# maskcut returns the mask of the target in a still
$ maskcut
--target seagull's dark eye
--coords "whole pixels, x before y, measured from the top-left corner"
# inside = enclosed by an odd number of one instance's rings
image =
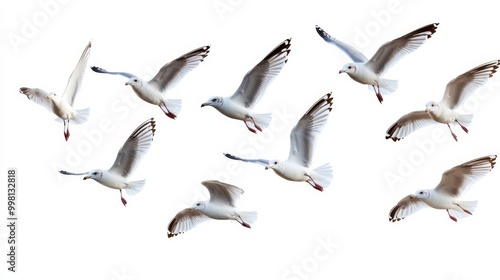
[[[97,172],[93,172],[93,175],[97,175],[99,173]]]
[[[275,165],[279,163],[277,162],[276,160],[274,163]]]
[[[215,102],[218,100],[215,98],[214,98],[210,101]]]
[[[348,69],[351,69],[352,67],[353,66],[348,66]]]
[[[138,82],[138,79],[134,79],[134,82]]]

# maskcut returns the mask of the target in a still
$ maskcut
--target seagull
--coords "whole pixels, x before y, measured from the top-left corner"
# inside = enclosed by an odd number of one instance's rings
[[[472,122],[473,114],[459,114],[454,110],[463,104],[475,90],[486,84],[487,80],[493,76],[499,66],[500,60],[493,60],[472,69],[458,76],[447,84],[443,98],[440,102],[430,101],[426,104],[425,110],[411,112],[403,116],[393,124],[387,130],[385,138],[397,141],[405,137],[415,130],[432,124],[443,123],[447,125],[455,141],[458,141],[456,135],[451,129],[450,124],[456,123],[468,134],[467,126]]]
[[[268,54],[268,55],[245,75],[239,87],[233,95],[229,97],[224,97],[216,96],[209,98],[207,102],[203,103],[200,107],[212,106],[225,116],[233,119],[242,120],[245,124],[248,130],[254,133],[261,131],[268,126],[272,118],[271,114],[257,114],[253,113],[253,108],[263,95],[267,87],[281,71],[288,60],[288,55],[290,51],[290,45],[291,38],[285,40]],[[249,126],[250,122],[253,127]]]
[[[170,118],[175,119],[180,111],[181,107],[181,99],[168,99],[165,97],[165,93],[172,88],[189,72],[199,65],[209,53],[210,46],[203,46],[181,56],[174,60],[164,65],[159,71],[151,80],[147,82],[130,73],[122,72],[112,72],[96,66],[92,66],[91,69],[95,72],[123,76],[129,79],[124,85],[130,85],[139,98],[154,105],[158,105],[165,114]]]
[[[64,124],[64,137],[67,142],[70,136],[69,125],[70,120],[78,124],[81,124],[87,121],[89,113],[89,108],[77,110],[73,108],[73,104],[81,86],[83,77],[90,54],[91,46],[91,42],[89,42],[85,48],[75,68],[70,76],[64,92],[62,96],[59,96],[54,93],[50,93],[38,88],[20,87],[19,92],[27,96],[27,98],[44,107],[53,113],[59,118],[55,119],[58,121],[62,120]]]
[[[149,149],[153,140],[156,124],[154,118],[150,118],[135,129],[120,149],[115,160],[115,161],[109,170],[94,169],[88,172],[80,173],[74,173],[62,170],[59,170],[60,173],[66,175],[85,175],[82,180],[92,179],[107,187],[114,189],[118,189],[120,191],[121,201],[125,207],[127,203],[122,194],[122,189],[126,190],[128,195],[133,195],[141,191],[145,183],[145,180],[135,181],[129,181],[128,176],[132,173],[139,163],[141,159]]]
[[[235,220],[243,226],[249,228],[251,228],[250,224],[254,222],[257,218],[257,213],[240,211],[236,208],[236,204],[240,197],[244,193],[242,189],[233,185],[214,180],[207,180],[200,183],[208,189],[210,195],[210,199],[206,201],[197,201],[191,208],[187,208],[179,212],[170,222],[168,228],[168,238],[174,237],[191,229],[200,223],[211,219],[222,220]]]
[[[391,41],[387,42],[380,47],[370,60],[358,50],[351,46],[331,36],[316,24],[316,31],[325,41],[338,47],[353,60],[353,63],[346,63],[338,73],[347,73],[352,79],[373,89],[380,103],[382,103],[383,99],[382,94],[386,95],[397,90],[398,84],[397,80],[382,79],[382,75],[395,63],[404,56],[414,51],[418,48],[435,33],[439,23],[432,23]]]
[[[277,160],[255,159],[244,159],[231,154],[224,154],[227,158],[236,160],[264,165],[266,170],[271,169],[278,175],[285,179],[292,181],[304,181],[310,184],[314,188],[321,191],[330,184],[332,177],[332,170],[330,164],[328,163],[314,169],[310,168],[316,140],[326,124],[331,108],[333,98],[329,92],[319,99],[301,118],[292,130],[290,134],[290,150],[288,159],[284,161]]]
[[[462,201],[458,199],[471,185],[491,171],[495,165],[496,155],[491,155],[472,160],[451,168],[442,174],[442,178],[439,184],[433,189],[427,189],[419,190],[414,194],[405,197],[396,204],[389,212],[389,221],[393,222],[401,220],[426,206],[438,209],[445,209],[451,220],[457,222],[457,218],[463,218],[471,215],[477,205],[477,201]]]

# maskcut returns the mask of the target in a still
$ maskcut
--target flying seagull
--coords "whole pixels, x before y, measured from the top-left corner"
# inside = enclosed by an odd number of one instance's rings
[[[397,90],[398,85],[398,81],[386,79],[381,76],[395,63],[404,56],[414,51],[418,48],[435,33],[439,23],[432,23],[391,41],[387,42],[381,46],[373,56],[369,59],[359,51],[353,47],[331,36],[316,24],[316,31],[325,41],[338,47],[354,61],[354,62],[345,64],[339,73],[347,73],[352,79],[373,89],[380,103],[382,103],[383,99],[382,94],[386,95]]]
[[[330,184],[332,177],[332,170],[330,164],[328,163],[314,169],[310,168],[311,163],[317,138],[325,126],[330,112],[333,98],[330,92],[319,99],[301,118],[292,130],[290,134],[290,150],[288,159],[284,161],[277,160],[255,159],[244,159],[231,154],[224,154],[227,158],[240,161],[260,164],[265,166],[265,169],[271,169],[278,175],[285,179],[292,181],[304,181],[308,183],[317,190],[321,191]]]
[[[59,117],[55,120],[64,122],[64,135],[66,142],[70,137],[69,124],[70,120],[78,124],[86,123],[89,113],[89,108],[77,110],[73,108],[74,100],[80,89],[85,71],[91,48],[91,42],[89,42],[85,48],[75,68],[71,74],[67,83],[66,88],[62,96],[59,96],[54,93],[50,93],[38,88],[20,87],[19,92],[26,95],[28,99],[44,107]]]
[[[107,170],[95,169],[88,172],[80,173],[74,173],[62,170],[59,170],[60,173],[66,175],[85,175],[82,180],[92,179],[107,187],[114,189],[118,189],[120,191],[121,201],[125,207],[128,202],[123,198],[122,189],[126,191],[128,195],[134,195],[144,188],[145,180],[135,181],[129,181],[128,177],[135,169],[144,155],[147,153],[152,143],[156,124],[154,118],[150,118],[135,129],[120,149],[112,166]]]
[[[229,97],[216,96],[209,98],[207,102],[203,103],[200,107],[212,106],[225,116],[233,119],[242,120],[245,124],[249,131],[255,133],[264,129],[268,126],[272,118],[271,114],[257,114],[253,112],[253,108],[259,101],[265,92],[267,87],[281,71],[288,60],[288,55],[290,51],[290,45],[291,38],[285,40],[268,54],[268,55],[245,75],[239,87],[233,95]]]
[[[476,209],[477,201],[463,201],[459,199],[461,195],[477,181],[491,171],[495,165],[496,155],[491,155],[472,160],[451,168],[442,174],[442,178],[439,184],[433,189],[428,189],[418,190],[415,194],[409,195],[400,200],[389,212],[389,221],[393,222],[401,220],[426,206],[437,209],[445,209],[451,220],[457,222],[457,218],[463,218],[473,214],[471,213]]]
[[[233,185],[214,180],[210,180],[208,181],[203,181],[201,184],[207,188],[210,195],[210,199],[206,201],[197,201],[191,208],[187,208],[179,212],[170,222],[168,228],[168,238],[173,237],[179,234],[190,230],[198,224],[211,219],[222,220],[235,220],[243,226],[249,228],[251,223],[253,223],[257,218],[257,212],[247,212],[241,211],[236,208],[236,204],[243,193],[242,189]]]
[[[124,72],[112,72],[96,66],[90,67],[94,72],[124,76],[129,79],[124,85],[130,85],[139,98],[154,105],[158,105],[168,117],[175,119],[179,113],[181,108],[181,99],[166,99],[166,92],[173,88],[189,72],[199,65],[209,53],[210,46],[203,46],[185,54],[170,62],[164,65],[154,77],[149,81],[145,81],[138,77],[132,74]]]
[[[395,141],[400,140],[419,128],[438,123],[442,123],[447,125],[453,137],[457,142],[457,137],[451,128],[450,124],[455,123],[459,125],[467,134],[468,131],[467,126],[472,122],[473,114],[458,114],[455,110],[463,104],[470,96],[474,91],[486,84],[487,80],[493,76],[499,66],[500,60],[493,60],[472,69],[458,76],[447,84],[443,98],[440,102],[430,101],[426,104],[425,110],[411,112],[403,116],[388,128],[385,138]]]

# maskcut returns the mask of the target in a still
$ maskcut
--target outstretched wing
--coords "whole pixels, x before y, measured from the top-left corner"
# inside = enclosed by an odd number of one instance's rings
[[[389,215],[389,221],[393,222],[401,220],[410,215],[427,206],[424,201],[417,197],[413,195],[408,195],[402,199],[390,210]]]
[[[381,46],[373,56],[365,65],[377,74],[381,74],[392,66],[396,62],[404,56],[414,51],[418,48],[435,33],[439,23],[432,23],[391,41],[387,42]]]
[[[110,172],[114,172],[126,177],[134,170],[139,162],[149,149],[151,145],[155,131],[155,122],[153,117],[143,123],[138,127],[134,131],[129,137],[119,151],[117,155],[116,159],[114,163],[110,169]]]
[[[197,210],[192,208],[187,208],[176,214],[176,215],[170,222],[168,228],[168,238],[173,237],[190,230],[200,223],[209,220],[210,218],[206,216]]]
[[[325,126],[330,112],[333,109],[331,108],[333,97],[331,97],[331,93],[328,93],[320,98],[301,118],[292,130],[290,136],[291,145],[290,146],[289,160],[297,162],[307,167],[309,166],[312,160],[315,145],[317,138]]]
[[[483,177],[493,169],[496,162],[496,155],[491,155],[472,160],[451,168],[443,173],[440,183],[436,186],[435,191],[445,193],[453,196],[458,197],[477,181]]]
[[[19,92],[25,95],[30,100],[44,107],[48,110],[52,112],[51,103],[49,99],[50,94],[43,90],[38,88],[34,88],[20,87]]]
[[[81,86],[84,74],[87,66],[87,62],[89,58],[90,54],[91,46],[91,42],[89,42],[85,48],[75,68],[70,76],[65,90],[63,94],[63,98],[71,105],[73,105],[76,96]]]
[[[363,53],[362,53],[353,47],[331,36],[325,31],[317,25],[316,26],[316,30],[317,32],[326,42],[336,46],[346,54],[356,63],[363,63],[369,60],[368,59]]]
[[[189,72],[199,65],[209,53],[210,46],[203,46],[183,55],[176,59],[164,65],[155,76],[148,83],[152,86],[163,92],[173,87]]]
[[[101,73],[115,75],[120,75],[130,79],[130,78],[135,77],[135,75],[125,72],[116,72],[108,71],[100,67],[95,66],[91,66],[90,69],[97,73]]]
[[[270,161],[265,159],[247,159],[235,156],[235,155],[224,153],[224,157],[225,156],[230,159],[234,160],[238,160],[240,161],[254,163],[262,165],[267,167],[268,166],[270,165]]]
[[[429,115],[429,114],[424,111],[413,111],[403,116],[399,119],[387,129],[385,139],[391,139],[396,142],[402,139],[407,136],[414,131],[423,127],[431,125],[436,123]]]
[[[452,109],[459,106],[464,103],[473,92],[479,88],[486,84],[487,80],[493,76],[499,66],[500,60],[494,60],[476,67],[460,75],[454,79],[449,82],[446,87],[444,95],[441,103],[445,104]]]
[[[291,42],[291,38],[285,40],[268,54],[267,56],[245,75],[238,89],[231,97],[232,100],[248,108],[250,108],[258,102],[263,95],[267,87],[278,75],[288,60],[288,55],[290,51]]]
[[[240,188],[233,185],[222,182],[215,180],[208,180],[201,183],[209,190],[210,196],[210,203],[225,205],[230,205],[228,206],[236,207],[241,195],[245,192]]]
[[[64,175],[84,175],[88,174],[86,172],[80,173],[75,173],[63,170],[58,170],[58,172]]]

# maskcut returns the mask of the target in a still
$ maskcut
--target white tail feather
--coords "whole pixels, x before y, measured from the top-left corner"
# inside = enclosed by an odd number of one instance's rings
[[[474,212],[477,206],[478,202],[476,201],[460,201],[459,204],[461,207],[467,210],[472,213]],[[469,216],[471,215],[467,213],[460,209],[450,209],[449,211],[451,215],[457,218],[464,218]]]
[[[169,112],[177,116],[179,115],[182,105],[182,100],[180,99],[167,99],[165,97],[163,101]]]
[[[141,191],[145,184],[146,180],[141,180],[139,181],[133,181],[128,184],[124,189],[125,189],[127,194],[130,195],[134,195]]]
[[[324,188],[328,187],[333,177],[333,173],[331,165],[327,163],[313,170],[313,172],[312,177],[315,182]]]
[[[272,119],[272,114],[270,113],[266,113],[268,114],[256,114],[252,116],[255,122],[260,128],[264,129],[268,127]]]
[[[380,92],[382,95],[386,95],[392,93],[396,91],[398,87],[398,81],[396,80],[385,79],[381,79],[379,84]],[[373,90],[373,88],[370,84],[369,88],[372,90]]]
[[[77,115],[75,119],[73,119],[74,122],[78,124],[82,124],[87,121],[89,116],[90,110],[90,108],[84,108],[86,109],[75,110],[77,111]]]
[[[459,123],[466,127],[468,127],[472,121],[473,119],[473,114],[464,114],[462,115],[458,115],[457,120]]]
[[[239,212],[238,214],[244,222],[250,224],[254,223],[257,219],[258,215],[257,216],[257,212],[253,211],[242,211],[244,212]]]

